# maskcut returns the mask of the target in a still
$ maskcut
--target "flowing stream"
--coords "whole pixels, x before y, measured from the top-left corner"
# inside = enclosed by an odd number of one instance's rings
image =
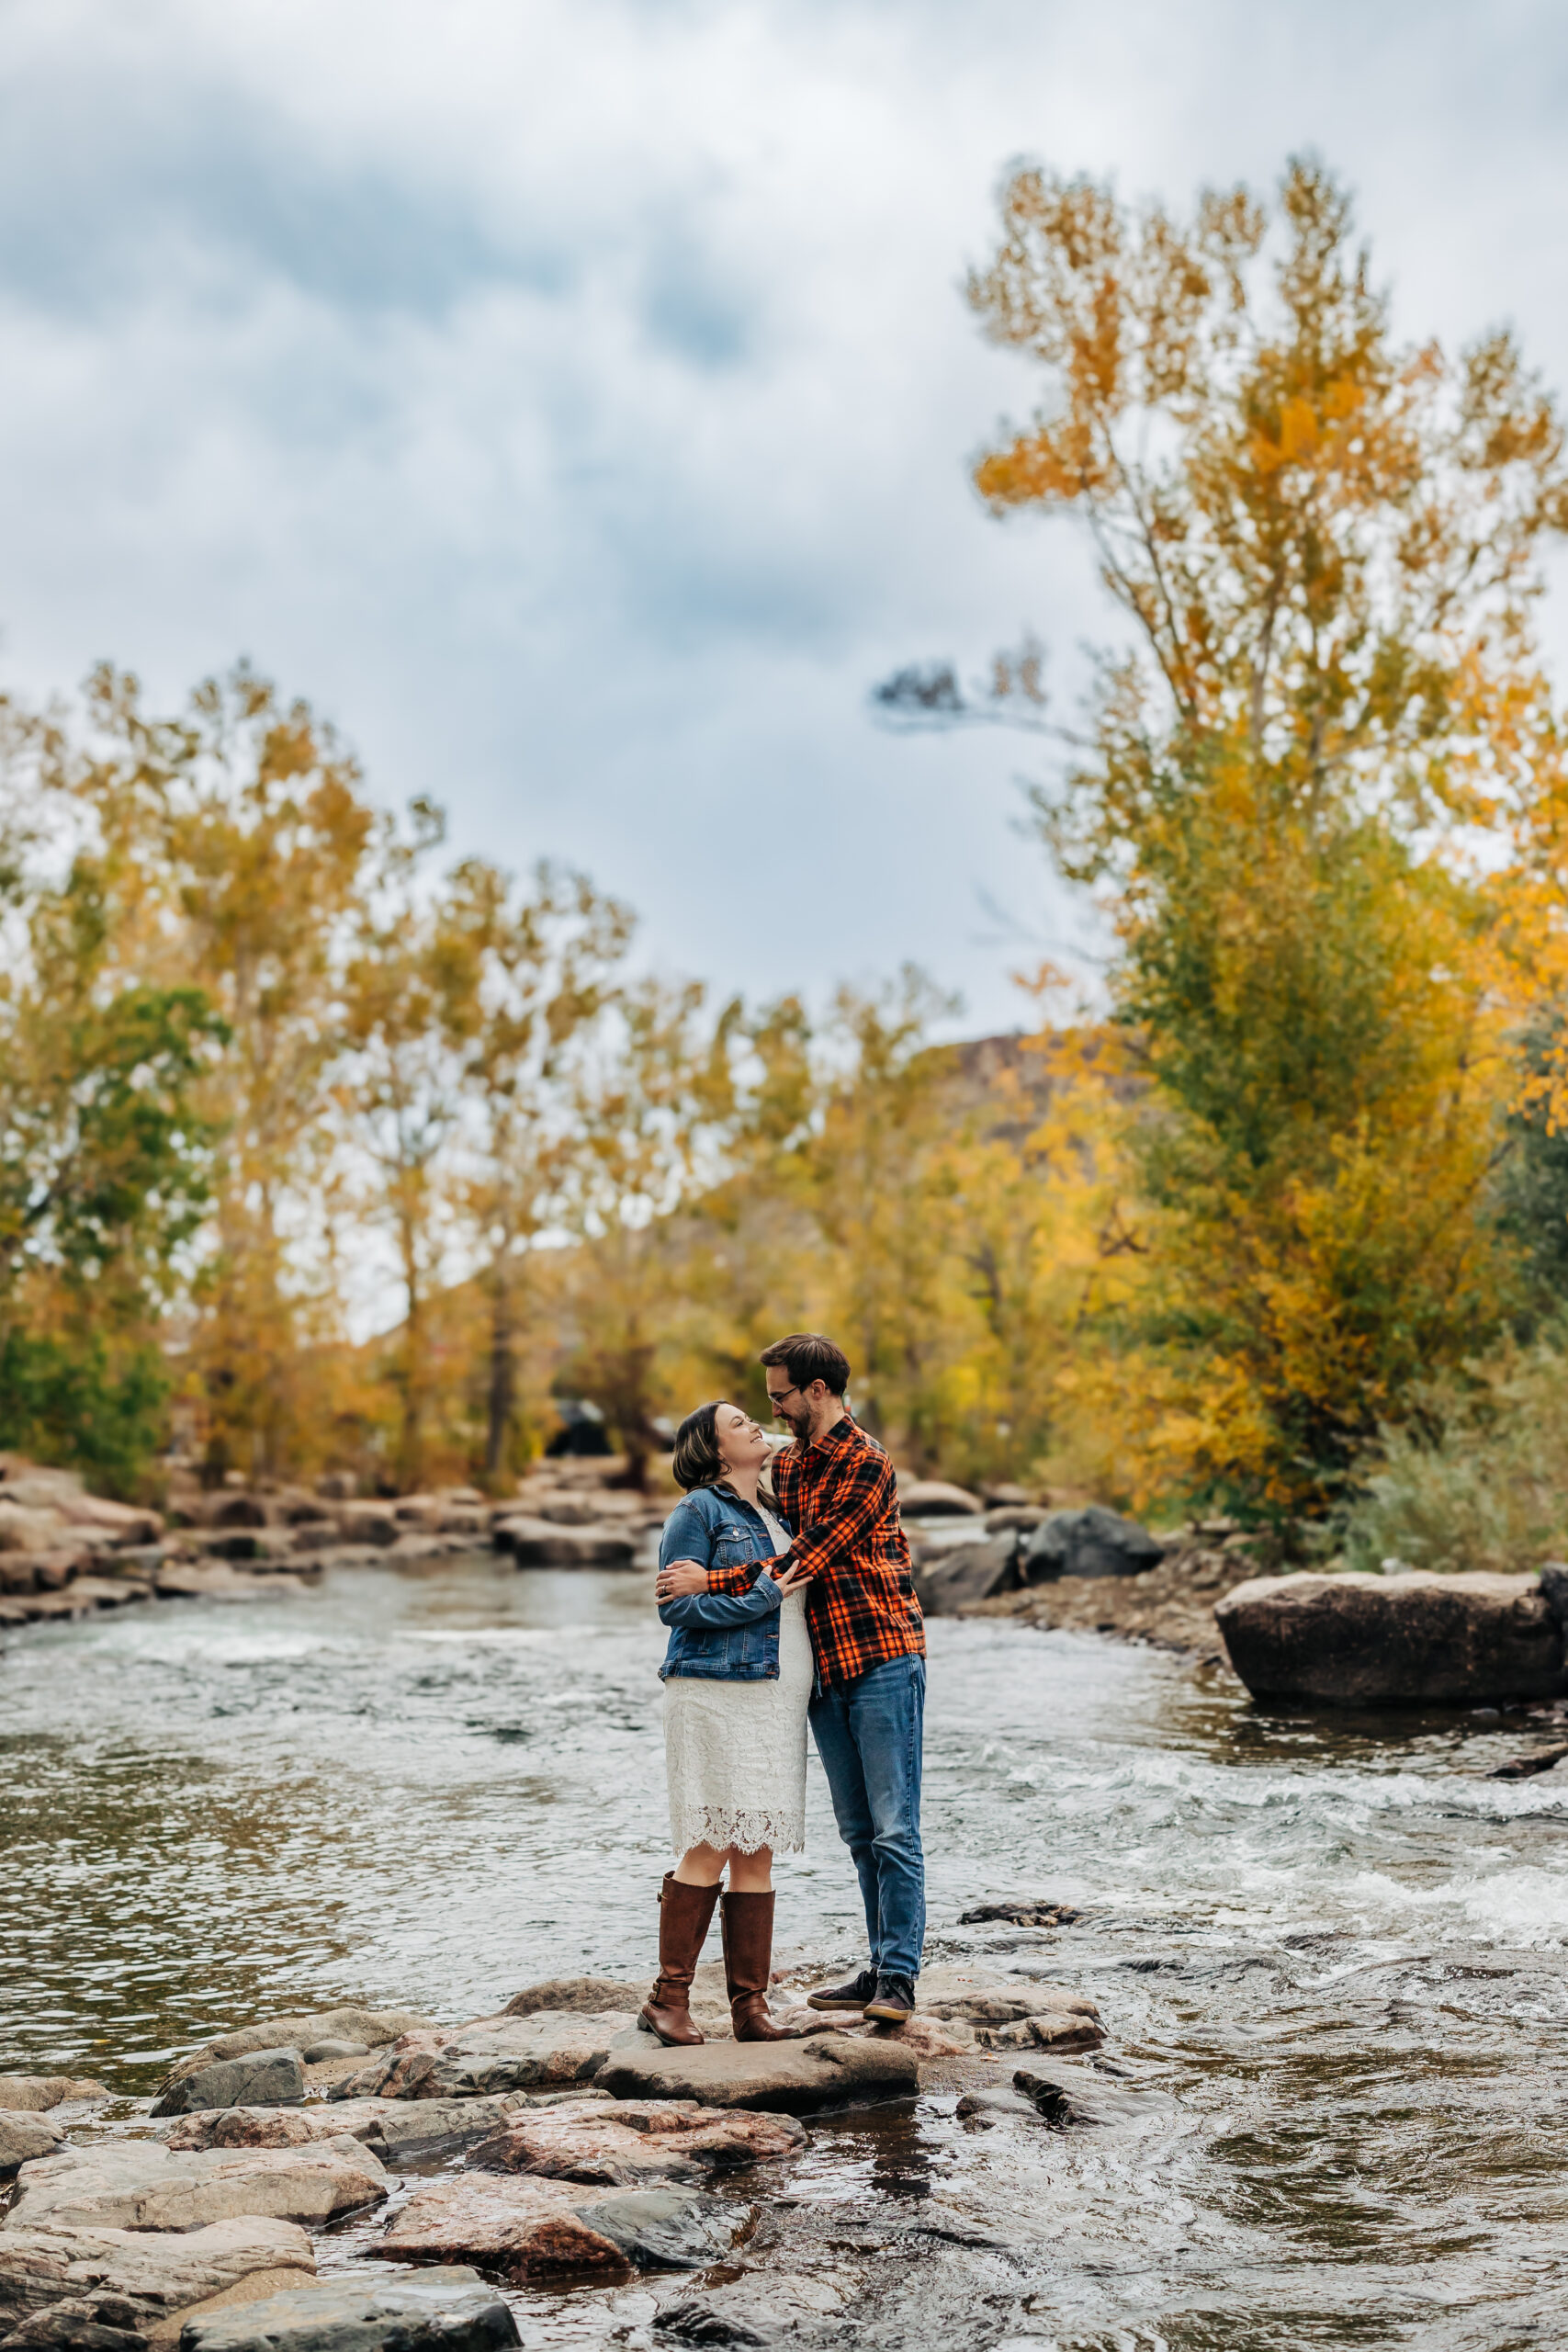
[[[836,2340],[883,2346],[1415,2346],[1481,2352],[1568,2342],[1568,1768],[1521,1782],[1487,1780],[1488,1766],[1551,1735],[1523,1715],[1269,1715],[1176,1658],[1082,1637],[938,1621],[931,1631],[925,1825],[931,1871],[931,1959],[972,1955],[1090,1992],[1103,2012],[1109,2060],[1143,2104],[1121,2130],[964,2129],[949,2095],[821,2130],[773,2190],[811,2260],[857,2280]],[[264,2015],[372,1998],[455,2019],[495,2010],[522,1984],[557,1973],[649,1974],[656,1883],[666,1864],[657,1626],[649,1577],[522,1572],[490,1559],[328,1573],[318,1589],[232,1605],[166,1602],[15,1638],[0,1668],[0,2069],[96,2074],[126,2094],[149,2090],[171,2053]],[[779,1943],[823,1967],[859,1961],[858,1904],[813,1758],[807,1855],[780,1864]],[[645,2287],[518,2295],[527,2345],[651,2344],[656,2298]],[[1074,1902],[1085,1916],[1061,1932],[960,1927],[959,1914],[985,1897],[1022,1892]]]

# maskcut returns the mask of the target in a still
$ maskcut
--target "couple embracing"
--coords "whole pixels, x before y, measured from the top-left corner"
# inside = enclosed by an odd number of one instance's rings
[[[811,1995],[811,2005],[900,2023],[912,2014],[924,1932],[924,1871],[919,1824],[926,1646],[889,1456],[856,1425],[845,1401],[850,1368],[842,1351],[819,1334],[793,1334],[762,1351],[770,1405],[792,1430],[793,1442],[774,1455],[757,1421],[722,1400],[688,1415],[677,1434],[672,1469],[686,1496],[667,1522],[660,1550],[659,1615],[672,1631],[661,1671],[672,1849],[681,1857],[660,1894],[659,1975],[641,2020],[667,2043],[702,2041],[690,2013],[690,1986],[727,1871],[720,1929],[734,2033],[739,2041],[792,2038],[768,2016],[773,1917],[773,1852],[804,1848],[807,1720],[827,1775],[839,1830],[858,1871],[868,1931],[869,1964],[845,1984]]]

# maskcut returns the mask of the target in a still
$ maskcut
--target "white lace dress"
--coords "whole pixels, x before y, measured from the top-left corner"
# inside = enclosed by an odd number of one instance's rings
[[[717,1849],[801,1850],[804,1846],[807,1712],[815,1673],[803,1591],[784,1596],[780,1611],[778,1679],[732,1680],[671,1675],[664,1685],[664,1723],[672,1850],[678,1855],[703,1842]],[[766,1509],[761,1511],[777,1552],[787,1550],[790,1536]]]

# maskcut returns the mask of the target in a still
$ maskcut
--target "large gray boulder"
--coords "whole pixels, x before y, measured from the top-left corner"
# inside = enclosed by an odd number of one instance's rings
[[[386,2173],[373,2152],[347,2136],[301,2148],[177,2152],[152,2141],[107,2141],[65,2149],[25,2166],[5,2229],[195,2231],[215,2222],[252,2216],[318,2223],[387,2197]]]
[[[1140,1574],[1158,1566],[1166,1547],[1143,1527],[1097,1504],[1078,1510],[1053,1512],[1029,1536],[1022,1561],[1024,1581],[1033,1585],[1066,1576],[1096,1578]]]
[[[242,2057],[217,2060],[182,2075],[164,2091],[150,2111],[155,2117],[180,2115],[201,2109],[218,2109],[239,2106],[288,2106],[303,2100],[306,2086],[302,2056],[298,2048],[276,2048],[258,2051]]]
[[[774,2043],[710,2042],[686,2049],[661,2046],[651,2034],[631,2034],[611,2055],[597,2081],[615,2098],[691,2100],[714,2108],[746,2108],[793,2115],[916,2095],[919,2086],[918,2054],[891,2039],[862,2040],[829,2032],[802,2040]]]
[[[180,2352],[503,2352],[520,2341],[515,2322],[502,2296],[470,2268],[454,2266],[394,2279],[337,2278],[233,2310],[187,2321],[180,2337]]]
[[[965,1606],[1016,1589],[1021,1581],[1018,1566],[1019,1538],[1017,1532],[1006,1532],[980,1543],[945,1549],[934,1556],[922,1557],[913,1569],[916,1594],[924,1613],[931,1615],[955,1615]]]
[[[313,2244],[304,2229],[282,2220],[247,2217],[177,2233],[20,2226],[14,2214],[0,2231],[0,2337],[34,2314],[56,2309],[66,2318],[99,2325],[105,2304],[115,2306],[111,2325],[130,2324],[155,2342],[176,2332],[182,2313],[220,2308],[303,2285],[315,2275]]]
[[[1408,1571],[1392,1575],[1342,1572],[1255,1578],[1238,1586],[1216,1603],[1215,1617],[1235,1671],[1256,1698],[1312,1699],[1344,1705],[1492,1703],[1556,1696],[1563,1688],[1563,1632],[1534,1576]]]

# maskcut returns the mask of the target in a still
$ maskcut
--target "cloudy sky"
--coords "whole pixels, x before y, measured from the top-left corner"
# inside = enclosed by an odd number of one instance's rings
[[[1201,180],[1271,182],[1289,151],[1313,145],[1350,177],[1404,330],[1458,340],[1506,318],[1556,384],[1568,384],[1568,14],[1558,0],[0,0],[0,673],[28,694],[72,687],[100,656],[134,667],[163,699],[242,653],[333,716],[389,800],[426,790],[448,804],[455,842],[523,866],[546,853],[580,862],[641,908],[652,960],[758,992],[872,977],[912,957],[966,996],[968,1030],[1014,1024],[1009,966],[1093,937],[1015,824],[1027,745],[995,735],[908,741],[871,722],[867,688],[906,658],[953,653],[971,665],[1032,626],[1070,696],[1077,648],[1110,622],[1072,533],[987,521],[968,492],[964,460],[1000,413],[1030,405],[1027,372],[976,339],[957,292],[964,265],[985,254],[997,175],[1021,153],[1184,203]]]

